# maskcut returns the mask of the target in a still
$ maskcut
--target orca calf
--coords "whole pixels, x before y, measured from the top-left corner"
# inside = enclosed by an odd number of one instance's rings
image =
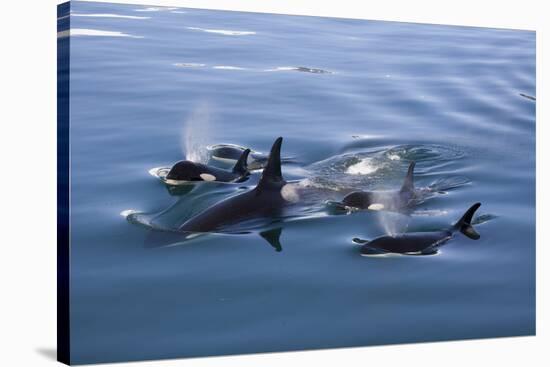
[[[177,162],[169,171],[166,175],[165,180],[166,184],[178,184],[183,182],[196,181],[236,182],[242,182],[248,177],[249,173],[247,165],[247,160],[251,149],[245,149],[240,155],[232,171],[225,170],[211,166],[186,160]]]
[[[219,230],[228,225],[234,224],[247,219],[259,217],[269,217],[276,216],[287,202],[281,192],[286,183],[282,176],[281,169],[281,162],[280,153],[282,141],[282,137],[278,137],[272,146],[268,161],[257,186],[253,189],[244,193],[228,198],[209,207],[193,217],[189,219],[179,227],[179,231],[188,232],[210,232],[215,230]]]
[[[416,198],[420,195],[420,191],[415,189],[413,178],[415,162],[411,162],[409,166],[407,174],[400,190],[384,191],[357,191],[350,193],[343,198],[342,204],[346,206],[361,209],[399,211],[413,205]]]
[[[399,234],[395,236],[383,236],[370,241],[357,238],[353,238],[353,242],[362,245],[361,250],[361,254],[366,256],[371,255],[379,255],[393,253],[412,255],[429,255],[437,253],[439,247],[451,239],[455,232],[459,231],[469,238],[475,240],[479,239],[480,235],[476,232],[471,223],[472,218],[476,210],[480,207],[481,203],[476,203],[470,207],[460,219],[452,226],[445,230],[430,232],[414,232]]]

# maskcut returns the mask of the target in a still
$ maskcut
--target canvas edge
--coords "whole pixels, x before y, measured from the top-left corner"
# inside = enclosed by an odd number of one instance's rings
[[[70,1],[57,5],[57,146],[57,361],[70,365],[70,241],[70,143],[69,139],[70,111],[69,94],[70,84],[70,36],[61,36],[65,32],[69,33],[70,25]]]

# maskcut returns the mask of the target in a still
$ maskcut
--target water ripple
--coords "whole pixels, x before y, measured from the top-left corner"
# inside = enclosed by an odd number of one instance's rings
[[[75,13],[71,13],[70,17],[71,16],[80,17],[89,17],[108,18],[112,18],[133,19],[151,19],[150,17],[142,16],[137,16],[123,15],[106,13],[104,14],[95,14]]]
[[[186,27],[186,29],[193,30],[201,31],[206,33],[210,33],[223,35],[230,36],[242,36],[253,35],[257,33],[253,31],[237,31],[233,30],[213,29],[209,29],[197,27]]]
[[[419,163],[416,175],[443,168],[447,163],[453,162],[464,157],[465,153],[457,147],[432,144],[423,145],[401,145],[393,147],[371,147],[367,149],[337,155],[316,163],[311,164],[307,169],[313,175],[309,179],[313,182],[324,185],[328,188],[340,190],[348,188],[363,189],[369,189],[379,187],[387,184],[388,180],[402,180],[410,160]],[[354,143],[355,150],[359,149],[358,143]]]
[[[117,37],[138,38],[145,38],[142,36],[137,36],[117,31],[110,31],[90,29],[72,28],[70,30],[59,32],[57,33],[58,38],[71,36],[87,36],[110,37]]]

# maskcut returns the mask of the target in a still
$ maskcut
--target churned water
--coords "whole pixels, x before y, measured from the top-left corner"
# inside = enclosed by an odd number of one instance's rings
[[[75,363],[230,354],[535,334],[535,105],[535,32],[526,31],[156,7],[74,2],[70,16],[71,232],[71,353]],[[211,144],[235,144],[266,153],[277,136],[283,136],[283,176],[295,184],[289,195],[297,200],[276,223],[282,231],[279,250],[272,247],[258,233],[274,224],[259,220],[241,224],[238,233],[212,233],[183,241],[172,229],[208,205],[255,186],[259,171],[240,184],[207,183],[170,188],[148,172],[155,167],[169,167],[182,158],[208,162]],[[473,241],[458,233],[436,256],[361,257],[353,237],[372,239],[382,234],[442,229],[456,221],[472,203],[482,202],[476,221],[481,240]],[[416,186],[435,188],[409,215],[372,210],[343,213],[331,205],[352,189],[398,189],[411,160],[416,161]]]

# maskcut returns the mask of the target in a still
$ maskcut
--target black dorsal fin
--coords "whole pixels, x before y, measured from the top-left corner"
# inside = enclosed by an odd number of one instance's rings
[[[263,171],[259,182],[256,188],[260,191],[267,188],[274,187],[278,187],[283,185],[286,183],[282,177],[281,168],[281,161],[280,154],[283,137],[277,138],[272,147],[268,159],[268,161]]]
[[[480,238],[480,236],[475,230],[471,224],[471,221],[474,214],[481,205],[482,204],[478,202],[471,206],[465,213],[456,223],[453,227],[453,229],[458,230],[466,236],[472,239],[476,240]]]
[[[247,149],[243,151],[243,152],[235,165],[233,169],[233,173],[243,175],[247,173],[247,160],[251,149]]]
[[[408,171],[401,188],[401,192],[412,191],[414,191],[414,170],[416,162],[412,161],[409,166]]]
[[[263,238],[278,252],[282,251],[282,247],[280,243],[280,237],[282,230],[282,228],[275,228],[265,231],[261,232],[260,235]]]

